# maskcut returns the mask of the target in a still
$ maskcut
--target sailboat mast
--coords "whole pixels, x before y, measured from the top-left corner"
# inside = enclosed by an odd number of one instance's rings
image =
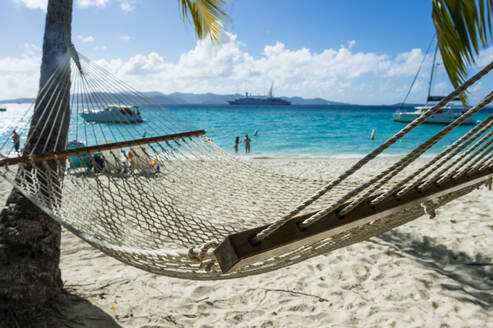
[[[269,98],[272,98],[273,96],[273,82],[272,80],[268,95]]]
[[[438,44],[437,44],[435,49],[433,59],[432,66],[429,83],[428,90],[427,98],[426,103],[428,103],[431,93],[431,89],[433,78],[435,67],[436,59],[438,48]]]

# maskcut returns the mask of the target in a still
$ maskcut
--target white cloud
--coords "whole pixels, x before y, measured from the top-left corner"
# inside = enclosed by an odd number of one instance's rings
[[[82,8],[87,7],[95,6],[98,7],[105,7],[108,1],[109,0],[77,0],[77,2],[78,6]]]
[[[407,77],[414,75],[423,55],[418,48],[394,57],[386,54],[354,52],[348,47],[341,47],[337,49],[327,49],[318,53],[306,48],[290,50],[281,41],[265,47],[262,56],[255,58],[243,50],[244,44],[238,41],[236,35],[227,33],[220,47],[207,39],[197,41],[195,48],[181,55],[180,59],[176,63],[167,62],[162,55],[155,52],[147,54],[139,54],[125,61],[121,59],[99,60],[100,64],[141,90],[156,90],[168,93],[178,91],[200,93],[204,92],[229,93],[260,90],[265,91],[270,81],[275,81],[276,95],[283,95],[311,97],[323,97],[327,99],[343,101],[354,101],[356,88],[361,88],[357,95],[364,102],[363,97],[382,96],[371,91],[375,89],[370,85],[366,85],[365,80],[387,82],[393,79],[405,77],[406,88],[409,82]],[[382,103],[400,100],[403,94],[393,95],[396,99],[374,100]],[[386,89],[395,87],[391,82]],[[348,46],[356,44],[350,40]]]
[[[120,7],[123,11],[130,12],[134,10],[136,0],[121,0],[120,5]]]
[[[47,7],[47,4],[48,0],[14,0],[15,3],[18,3],[23,5],[31,9],[40,9],[45,11]]]
[[[20,56],[0,58],[0,75],[3,77],[0,80],[0,99],[11,99],[19,97],[34,97],[36,94],[39,82],[39,75],[41,60],[41,49],[31,44],[24,44],[24,52]]]
[[[94,42],[95,40],[93,36],[87,36],[87,37],[80,35],[77,36],[77,37],[79,41],[80,41],[84,43]]]
[[[14,0],[15,3],[18,3],[23,5],[31,9],[40,9],[46,12],[48,0]],[[109,0],[77,0],[77,5],[82,8],[94,6],[99,7],[105,7],[108,1]]]
[[[34,44],[26,43],[23,45],[24,51],[23,57],[39,57],[41,53],[42,49]]]
[[[123,41],[128,41],[132,38],[131,37],[127,35],[123,35],[119,37],[121,38],[119,39],[125,40]]]
[[[100,47],[94,52],[101,56],[96,62],[137,89],[144,91],[154,90],[169,93],[176,91],[198,93],[212,92],[225,94],[249,91],[259,93],[266,93],[271,81],[275,83],[275,95],[282,96],[321,97],[331,100],[356,103],[379,104],[400,102],[404,96],[424,54],[419,48],[395,55],[381,53],[354,51],[347,46],[315,52],[307,48],[290,49],[280,42],[265,46],[263,53],[254,57],[245,51],[245,45],[237,39],[236,35],[228,33],[220,46],[207,39],[197,41],[194,48],[182,54],[177,61],[170,62],[163,54],[155,52],[138,54],[126,60],[112,56],[111,50]],[[19,58],[0,58],[0,99],[11,98],[19,96],[33,96],[36,92],[39,67],[40,49],[26,45],[24,51],[24,55]],[[430,67],[424,67],[423,72],[412,90],[410,101],[424,101],[428,77],[426,71]],[[493,47],[482,52],[479,61],[491,61],[493,54]],[[491,82],[484,80],[481,90],[491,90]],[[437,79],[437,88],[442,87]]]
[[[411,75],[415,74],[422,60],[424,55],[421,49],[412,49],[410,52],[398,54],[392,63],[385,64],[384,66],[388,67],[388,69],[385,74],[390,77],[396,76],[400,76]]]
[[[479,54],[478,58],[476,61],[476,65],[479,67],[483,67],[487,65],[492,62],[493,62],[493,46],[483,50],[481,50]]]

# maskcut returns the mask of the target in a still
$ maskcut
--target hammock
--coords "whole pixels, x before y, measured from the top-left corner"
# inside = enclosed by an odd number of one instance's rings
[[[161,105],[157,105],[95,63],[74,53],[63,61],[38,94],[36,102],[17,124],[3,129],[5,138],[0,148],[0,175],[51,217],[70,231],[105,253],[123,262],[153,273],[189,279],[227,279],[266,272],[290,265],[323,253],[361,241],[389,230],[427,213],[432,216],[435,208],[491,180],[493,161],[493,115],[479,123],[441,152],[407,175],[404,169],[461,123],[479,111],[493,99],[493,93],[489,93],[482,101],[387,169],[362,182],[351,175],[405,135],[491,70],[493,62],[440,102],[340,175],[328,181],[292,177],[268,171],[251,161],[238,159],[219,148],[202,130],[192,126]],[[14,128],[21,137],[22,154],[16,153],[10,137]],[[68,133],[60,127],[69,122]]]

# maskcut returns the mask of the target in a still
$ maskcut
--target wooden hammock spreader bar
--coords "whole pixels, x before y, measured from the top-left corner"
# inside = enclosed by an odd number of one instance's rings
[[[348,213],[341,217],[336,214],[338,210],[328,214],[322,219],[304,229],[299,228],[298,224],[310,217],[313,213],[294,217],[259,243],[255,245],[250,242],[251,238],[268,226],[263,226],[233,234],[228,237],[213,251],[223,273],[227,273],[238,268],[284,254],[304,246],[308,246],[342,232],[388,216],[413,207],[418,206],[422,203],[473,185],[479,184],[493,178],[493,169],[487,168],[480,173],[465,175],[455,180],[450,179],[438,185],[432,184],[425,189],[420,191],[416,189],[410,191],[401,198],[390,197],[371,208],[367,202],[363,202]],[[348,204],[341,206],[339,210],[343,208]]]
[[[145,138],[98,145],[81,148],[32,155],[28,155],[12,158],[7,158],[0,160],[0,167],[5,166],[16,165],[20,163],[28,164],[34,162],[38,162],[75,156],[95,153],[95,152],[121,148],[125,147],[129,147],[174,140],[190,137],[205,135],[207,131],[203,130],[195,130],[195,131]]]

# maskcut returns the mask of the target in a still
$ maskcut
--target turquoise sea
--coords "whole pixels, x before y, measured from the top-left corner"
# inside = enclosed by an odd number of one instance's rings
[[[366,154],[404,127],[405,123],[400,123],[392,121],[392,114],[397,108],[390,106],[299,106],[241,107],[224,105],[226,106],[173,106],[169,108],[194,126],[205,129],[214,142],[229,152],[234,152],[234,140],[237,135],[242,141],[247,133],[252,140],[250,156],[299,157],[352,157]],[[444,125],[432,125],[421,125],[386,151],[384,155],[392,156],[405,154],[444,127]],[[438,152],[469,130],[472,126],[460,126],[430,150],[428,155]],[[493,112],[489,109],[474,116],[474,120],[482,120]],[[370,140],[371,130],[376,129],[375,140]],[[244,147],[240,144],[239,154],[244,154]],[[253,136],[254,131],[258,131],[257,136]]]
[[[175,114],[198,129],[204,129],[212,140],[228,152],[234,153],[234,140],[237,135],[242,141],[247,133],[252,140],[250,156],[285,157],[350,157],[361,156],[371,151],[406,125],[392,121],[392,114],[396,108],[392,106],[269,106],[264,107],[219,105],[179,105],[167,107]],[[443,125],[421,125],[385,152],[383,156],[396,156],[404,154],[424,141],[444,127]],[[6,140],[14,125],[21,117],[28,105],[16,105],[8,106],[8,111],[0,113],[1,122],[0,129],[1,140]],[[472,126],[460,126],[424,155],[430,155],[438,152],[465,133]],[[487,109],[477,114],[473,119],[481,120],[492,113],[493,109]],[[240,144],[239,155],[244,156],[244,145]],[[141,110],[144,119],[151,119],[145,110]],[[374,141],[369,139],[373,128],[376,132]],[[69,140],[75,139],[72,132]],[[87,144],[94,144],[89,139]]]

